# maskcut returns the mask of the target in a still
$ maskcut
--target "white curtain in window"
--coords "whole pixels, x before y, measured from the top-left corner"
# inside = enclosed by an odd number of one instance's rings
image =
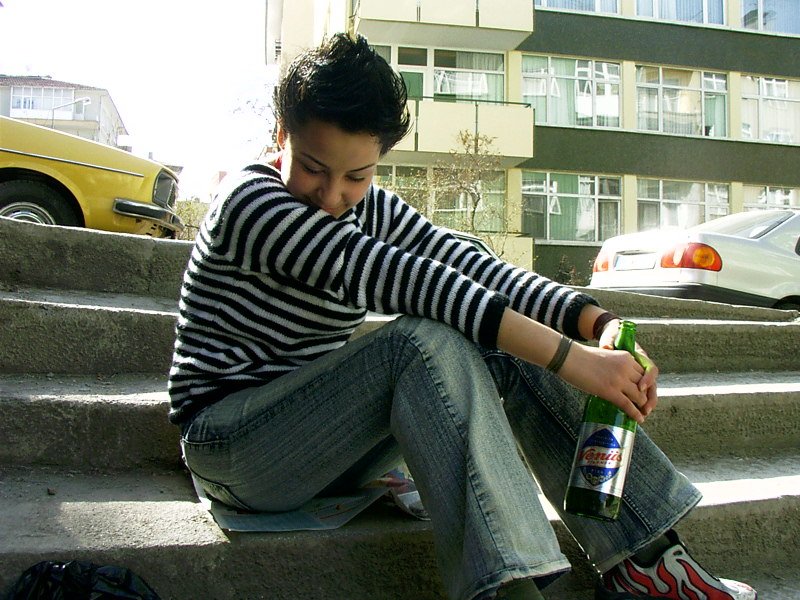
[[[742,0],[742,22],[745,28],[757,30],[759,29],[758,14],[758,0]]]
[[[637,16],[654,16],[653,0],[637,0]]]
[[[529,102],[534,98],[547,96],[547,77],[539,77],[523,76],[522,87],[522,94],[526,101]]]
[[[602,84],[598,83],[596,86],[596,104],[597,126],[619,127],[620,123],[620,104],[619,85],[613,84]]]
[[[797,0],[763,0],[763,14],[764,30],[785,33],[796,34],[800,34],[800,7]]]
[[[663,93],[663,132],[681,135],[700,135],[702,126],[701,99],[701,91],[664,88]]]
[[[670,221],[669,225],[674,225],[683,229],[697,225],[705,221],[704,206],[693,204],[680,204],[678,205],[667,205],[671,207],[677,207],[675,211],[669,211],[670,215]]]
[[[661,223],[660,218],[660,203],[651,201],[639,200],[638,203],[638,230],[643,231],[655,229],[659,228]]]
[[[756,99],[742,99],[742,135],[743,139],[758,139],[760,135],[759,120],[759,101]]]
[[[578,213],[576,225],[576,235],[578,240],[594,241],[595,235],[595,202],[593,198],[585,197],[578,198]]]
[[[598,208],[598,218],[599,240],[604,240],[619,234],[619,202],[613,201],[604,201],[600,200]]]
[[[554,125],[576,125],[576,100],[579,90],[575,78],[578,74],[578,61],[571,59],[552,58],[550,63],[552,76],[550,82],[548,123]]]
[[[660,0],[661,19],[703,23],[703,0]]]
[[[659,131],[659,96],[658,89],[640,87],[637,91],[637,108],[638,128],[641,130],[654,131]]]
[[[465,70],[453,71],[442,69],[436,69],[434,73],[434,84],[436,93],[455,95],[461,97],[500,101],[504,101],[504,62],[503,55],[487,53],[467,52],[456,52],[456,68]]]
[[[707,94],[705,96],[704,135],[711,137],[727,137],[726,102],[726,95],[718,94]]]
[[[593,104],[593,83],[588,80],[578,80],[576,88],[575,107],[575,116],[576,120],[575,124],[584,125],[592,125],[594,109]]]
[[[540,125],[547,123],[547,77],[537,77],[523,76],[522,87],[523,101],[531,104],[534,110],[534,115],[535,123]]]
[[[553,8],[558,8],[574,10],[589,11],[594,11],[595,7],[595,0],[547,0],[547,6]]]
[[[549,116],[548,123],[554,125],[576,125],[576,100],[577,96],[576,81],[572,79],[558,78],[552,78],[550,89]]]
[[[456,95],[462,97],[480,97],[488,95],[489,89],[486,74],[482,73],[462,72],[455,72],[440,70],[435,71],[435,93]]]
[[[461,69],[469,69],[481,71],[486,71],[503,72],[504,68],[503,55],[499,54],[472,52],[456,52],[456,68]]]
[[[713,24],[725,24],[725,17],[724,13],[723,0],[707,0],[707,7],[708,13],[707,22]]]
[[[601,0],[600,7],[600,12],[607,13],[617,14],[619,12],[617,0]]]

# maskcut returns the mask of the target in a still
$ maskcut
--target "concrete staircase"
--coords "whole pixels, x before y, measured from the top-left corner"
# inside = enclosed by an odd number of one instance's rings
[[[379,503],[341,529],[325,532],[238,534],[221,530],[199,504],[180,461],[177,429],[167,423],[166,374],[170,359],[180,280],[191,246],[187,243],[18,223],[0,219],[0,593],[27,567],[44,559],[79,559],[126,566],[143,576],[164,599],[442,599],[428,526]],[[638,321],[639,338],[662,369],[659,408],[648,421],[646,430],[705,493],[704,502],[678,527],[694,554],[716,574],[754,583],[763,599],[800,599],[800,434],[800,321],[796,312],[748,308],[608,292],[592,291],[602,304]],[[545,591],[549,599],[579,600],[592,598],[590,567],[553,512],[553,523],[575,570]]]

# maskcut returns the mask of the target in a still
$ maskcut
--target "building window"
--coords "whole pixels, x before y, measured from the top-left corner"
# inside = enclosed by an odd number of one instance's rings
[[[477,206],[473,206],[475,198],[466,192],[438,190],[434,192],[435,200],[435,209],[434,220],[436,224],[463,231],[503,232],[508,230],[506,211],[506,175],[504,171],[496,171],[476,184],[481,196]],[[433,175],[434,181],[439,180],[440,176],[435,171]]]
[[[620,127],[621,102],[620,97],[620,64],[594,60],[525,55],[522,60],[523,90],[523,101],[533,105],[536,124],[597,127]]]
[[[466,193],[452,192],[436,190],[437,172],[432,173],[434,181],[429,181],[427,167],[398,165],[378,165],[374,179],[376,184],[397,194],[405,201],[436,224],[464,231],[473,231],[499,232],[507,229],[505,209],[506,187],[506,175],[504,171],[497,171],[478,183],[478,188],[481,193],[481,199],[475,210],[474,228],[472,219],[473,198]]]
[[[74,105],[69,104],[74,100],[74,90],[65,88],[20,86],[11,88],[11,110],[9,116],[17,118],[52,118],[54,108],[62,107],[55,115],[59,119],[70,118],[84,107],[82,103]]]
[[[659,131],[667,134],[718,137],[727,137],[727,74],[704,72],[664,67],[637,65],[637,109],[638,129],[648,131]]]
[[[572,10],[589,12],[619,14],[619,4],[618,0],[535,0],[535,7]]]
[[[381,56],[387,63],[391,64],[391,47],[385,45],[371,44],[371,46],[377,55]]]
[[[638,231],[669,227],[685,228],[729,214],[729,186],[725,184],[691,182],[640,178],[637,183]]]
[[[426,214],[429,194],[429,188],[427,178],[427,168],[418,166],[405,166],[379,165],[374,179],[378,185],[395,193],[421,213]]]
[[[620,233],[621,181],[619,177],[523,171],[522,196],[522,232],[538,239],[591,242],[601,241]]]
[[[504,55],[498,54],[437,49],[434,52],[434,98],[439,99],[466,100],[482,100],[500,102],[504,101]]]
[[[800,140],[800,81],[757,76],[742,76],[742,138],[753,139],[786,144],[798,144]]]
[[[800,35],[800,4],[795,0],[742,0],[742,23],[745,28],[760,31]]]
[[[398,71],[405,83],[409,99],[421,99],[426,95],[425,84],[426,74],[428,61],[427,57],[428,51],[426,48],[409,47],[398,47]]]
[[[432,218],[433,208],[428,182],[427,167],[394,165],[378,165],[373,180],[377,185],[396,194],[424,216]]]
[[[800,208],[800,188],[786,188],[770,186],[760,186],[744,185],[744,206],[745,210],[769,209],[782,208]]]
[[[433,50],[433,67],[430,66],[429,52],[427,48],[399,46],[397,50],[397,70],[405,82],[409,99],[418,99],[433,96],[435,100],[504,102],[505,93],[505,63],[503,54],[436,49]]]
[[[664,20],[695,23],[712,24],[725,24],[724,5],[723,0],[636,0],[637,16],[644,17],[649,17]]]
[[[398,62],[400,65],[423,66],[427,66],[427,48],[410,47],[398,47]]]
[[[377,165],[375,173],[373,177],[373,182],[384,189],[393,190],[393,167],[390,165]]]

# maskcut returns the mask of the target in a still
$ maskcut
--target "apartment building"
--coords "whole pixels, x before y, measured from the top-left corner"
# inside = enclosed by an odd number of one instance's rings
[[[268,58],[285,62],[329,33],[348,30],[363,33],[404,77],[410,93],[409,107],[415,120],[414,131],[383,161],[379,179],[401,192],[421,186],[436,164],[455,148],[457,131],[466,130],[493,138],[493,150],[502,157],[500,174],[486,181],[483,210],[502,207],[504,223],[493,217],[477,221],[486,234],[506,228],[510,233],[506,256],[514,262],[553,276],[567,263],[585,277],[602,240],[612,235],[666,226],[687,226],[734,212],[778,206],[800,206],[800,4],[791,0],[459,0],[443,3],[433,0],[345,0],[280,2],[269,0],[267,24]],[[467,209],[461,198],[437,204],[437,221],[447,223],[451,215]]]
[[[128,133],[108,90],[79,84],[56,80],[46,76],[20,76],[0,75],[0,115],[15,118],[75,135],[114,147],[118,146],[119,137]]]

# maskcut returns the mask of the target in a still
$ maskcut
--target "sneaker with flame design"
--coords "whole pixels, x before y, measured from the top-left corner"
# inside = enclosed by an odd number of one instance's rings
[[[666,534],[672,544],[652,565],[640,565],[632,558],[626,559],[604,574],[595,592],[595,600],[625,600],[648,599],[690,600],[754,600],[758,597],[756,591],[746,584],[726,579],[719,579],[713,576],[693,559],[674,531],[670,530]]]

